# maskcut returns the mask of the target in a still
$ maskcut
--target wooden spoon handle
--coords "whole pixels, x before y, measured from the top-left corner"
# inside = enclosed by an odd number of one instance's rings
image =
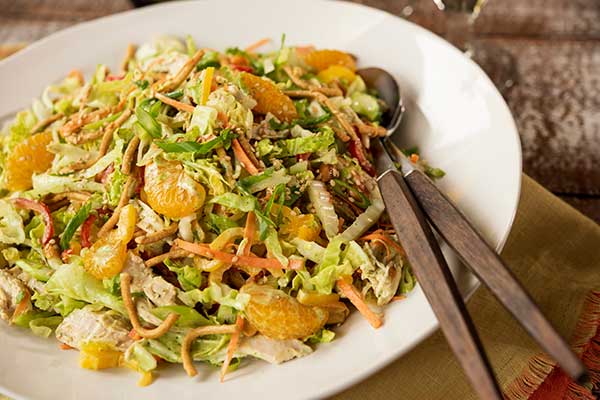
[[[416,277],[438,320],[448,342],[462,366],[473,387],[482,399],[502,399],[501,393],[472,321],[437,242],[425,217],[400,173],[394,170],[389,170],[379,177],[378,183],[390,220],[405,250]]]
[[[458,254],[463,261],[523,326],[542,348],[556,360],[564,371],[575,380],[586,381],[587,371],[583,364],[553,327],[501,259],[456,207],[423,172],[415,169],[406,174],[405,180],[431,223],[444,239]]]

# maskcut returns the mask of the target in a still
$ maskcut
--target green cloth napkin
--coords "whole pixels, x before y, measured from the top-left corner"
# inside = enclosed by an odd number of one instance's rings
[[[594,289],[600,289],[600,226],[577,211],[550,193],[530,178],[524,175],[521,196],[516,219],[502,255],[509,266],[559,332],[568,340],[574,335],[578,317],[587,294]],[[413,350],[371,377],[333,398],[347,400],[362,399],[477,399],[440,331],[439,330]],[[542,351],[519,325],[495,299],[487,289],[482,287],[477,291],[469,302],[468,307],[500,383],[506,389],[525,368],[532,357]]]

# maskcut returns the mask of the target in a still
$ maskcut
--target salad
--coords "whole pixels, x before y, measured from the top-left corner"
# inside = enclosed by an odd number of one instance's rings
[[[90,80],[74,69],[61,82],[47,86],[42,95],[4,127],[1,138],[0,255],[0,319],[44,337],[56,336],[62,350],[79,350],[81,367],[96,370],[122,366],[142,373],[141,386],[152,383],[152,372],[165,363],[181,363],[190,377],[197,374],[194,360],[221,367],[221,379],[248,357],[278,363],[310,354],[318,344],[334,340],[334,327],[343,324],[354,306],[375,329],[383,325],[382,307],[411,291],[416,281],[386,216],[374,175],[368,139],[386,134],[379,122],[385,106],[356,73],[355,58],[341,51],[287,46],[284,39],[276,51],[258,53],[265,39],[243,50],[231,47],[223,52],[197,47],[191,38],[161,37],[139,47],[130,45],[119,69],[99,64]],[[434,177],[444,173],[428,167],[413,149],[408,155]]]

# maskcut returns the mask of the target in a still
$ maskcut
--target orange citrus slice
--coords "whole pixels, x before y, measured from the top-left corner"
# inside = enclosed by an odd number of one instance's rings
[[[55,155],[48,151],[47,146],[52,142],[52,134],[49,132],[43,132],[32,136],[15,146],[14,150],[9,154],[6,161],[5,178],[5,188],[11,191],[20,191],[29,189],[32,185],[32,174],[46,171],[52,164]]]
[[[181,163],[174,161],[167,161],[163,162],[154,162],[146,166],[144,176],[144,192],[145,198],[152,209],[159,213],[171,218],[180,218],[191,214],[199,209],[204,203],[206,193],[204,187],[186,174]]]
[[[256,113],[263,114],[271,113],[281,121],[290,122],[298,117],[297,112],[292,100],[287,96],[272,82],[254,75],[246,72],[241,72],[241,81],[251,96],[256,100],[257,104],[253,109]]]
[[[356,70],[356,65],[354,59],[350,54],[337,50],[316,50],[309,53],[305,56],[305,62],[310,66],[319,71],[325,70],[331,66],[336,65],[345,67],[353,72]]]
[[[241,292],[250,295],[250,299],[245,309],[246,316],[250,323],[262,334],[273,339],[281,340],[305,338],[315,333],[324,326],[328,318],[328,312],[323,308],[303,305],[294,298],[282,291],[268,286],[251,283],[242,287]]]

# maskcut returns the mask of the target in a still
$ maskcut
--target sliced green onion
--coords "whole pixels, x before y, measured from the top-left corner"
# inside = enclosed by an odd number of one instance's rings
[[[87,203],[79,209],[73,218],[69,220],[67,224],[60,240],[60,245],[62,250],[67,250],[70,246],[70,242],[76,231],[83,223],[88,217],[91,211],[91,203]]]

